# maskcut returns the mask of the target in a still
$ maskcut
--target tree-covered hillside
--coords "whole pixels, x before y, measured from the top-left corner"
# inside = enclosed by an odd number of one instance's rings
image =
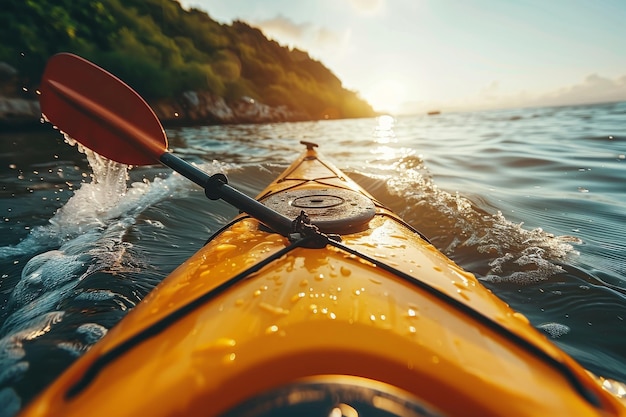
[[[214,21],[205,12],[193,9],[187,11],[175,0],[3,0],[0,10],[0,62],[7,63],[18,70],[20,84],[28,89],[36,89],[48,57],[60,51],[72,52],[91,60],[123,79],[149,101],[180,96],[185,91],[209,92],[230,101],[248,97],[273,106],[286,105],[292,110],[306,113],[311,118],[335,117],[340,118],[371,116],[372,108],[354,92],[343,88],[340,80],[318,61],[311,59],[306,52],[289,49],[267,39],[261,31],[242,22],[225,25]]]

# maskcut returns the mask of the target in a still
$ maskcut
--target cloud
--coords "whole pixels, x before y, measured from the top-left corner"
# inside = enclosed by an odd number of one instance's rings
[[[273,18],[258,21],[254,21],[253,24],[258,27],[269,36],[280,38],[284,37],[289,39],[300,40],[304,38],[307,33],[312,30],[312,25],[309,23],[304,23],[298,24],[284,16],[280,14]]]
[[[502,90],[499,81],[494,80],[480,90],[477,97],[473,99],[469,97],[447,104],[456,108],[474,108],[478,109],[489,108],[501,108],[568,105],[622,101],[626,100],[626,74],[613,79],[595,74],[589,74],[585,79],[578,83],[545,92],[537,92],[521,91],[517,93],[506,92]]]
[[[626,73],[619,78],[613,79],[604,77],[597,74],[589,74],[582,83],[562,88],[546,94],[541,99],[547,103],[556,105],[561,104],[568,104],[598,102],[606,102],[626,100]]]
[[[346,43],[349,32],[340,32],[334,31],[326,27],[313,24],[308,22],[302,23],[297,23],[290,19],[280,14],[273,18],[262,20],[255,20],[250,24],[261,29],[266,36],[275,40],[281,44],[285,44],[292,47],[297,47],[306,50],[311,53],[318,54],[322,51],[326,52],[336,50],[338,46]]]
[[[349,0],[349,1],[353,8],[362,13],[367,14],[376,14],[383,10],[385,6],[385,0]]]
[[[319,44],[325,46],[329,46],[336,45],[343,42],[345,37],[344,34],[339,33],[328,29],[323,27],[320,27],[315,32],[315,41]]]
[[[403,113],[409,114],[414,113],[419,113],[435,109],[440,109],[446,111],[466,111],[505,108],[538,107],[585,104],[622,101],[626,101],[626,74],[615,78],[606,77],[596,74],[590,74],[580,82],[575,84],[558,88],[548,92],[532,93],[528,91],[522,91],[514,93],[504,91],[499,81],[494,80],[478,90],[476,96],[468,96],[447,100],[415,100],[403,103],[401,107]]]

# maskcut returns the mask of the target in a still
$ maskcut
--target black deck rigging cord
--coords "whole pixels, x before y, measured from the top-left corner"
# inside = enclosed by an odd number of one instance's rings
[[[320,249],[329,245],[356,256],[408,282],[465,314],[506,339],[525,349],[561,373],[581,396],[591,404],[599,408],[601,404],[597,396],[580,382],[568,366],[545,352],[539,347],[500,324],[444,292],[390,265],[362,253],[343,244],[338,236],[321,233],[317,227],[311,224],[306,213],[302,212],[292,223],[292,233],[288,235],[291,243],[287,246],[184,305],[149,326],[96,359],[88,368],[84,374],[66,393],[65,398],[70,399],[82,392],[107,365],[134,347],[164,330],[213,298],[297,248],[307,248]],[[228,227],[248,217],[241,217],[230,223]]]

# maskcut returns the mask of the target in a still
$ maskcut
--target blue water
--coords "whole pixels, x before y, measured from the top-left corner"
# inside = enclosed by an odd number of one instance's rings
[[[196,127],[167,130],[172,150],[211,173],[226,172],[232,185],[254,196],[292,161],[301,150],[300,139],[317,142],[321,151],[360,184],[430,238],[437,247],[479,279],[592,372],[626,382],[626,216],[626,102],[583,106],[540,108],[301,123]],[[103,335],[174,268],[200,248],[210,234],[227,222],[237,211],[224,203],[207,201],[201,189],[163,167],[143,167],[130,169],[101,159],[66,142],[58,132],[0,133],[0,229],[0,417],[13,415]]]

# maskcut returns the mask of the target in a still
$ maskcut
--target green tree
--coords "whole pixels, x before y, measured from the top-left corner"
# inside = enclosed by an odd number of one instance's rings
[[[310,58],[306,52],[290,49],[270,40],[258,29],[238,20],[227,26],[214,21],[207,13],[195,9],[185,10],[177,0],[4,0],[0,13],[0,60],[14,66],[21,76],[20,83],[30,89],[36,88],[47,60],[52,55],[61,51],[77,53],[113,72],[148,99],[175,97],[188,90],[205,91],[233,100],[248,96],[271,105],[283,105],[309,114],[312,118],[373,116],[372,108],[355,93],[343,88],[340,80],[320,62]]]

